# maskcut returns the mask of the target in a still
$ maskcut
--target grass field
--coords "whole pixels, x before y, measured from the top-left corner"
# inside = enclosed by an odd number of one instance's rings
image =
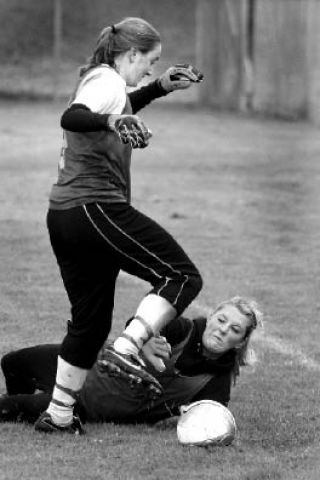
[[[254,345],[259,361],[254,370],[245,370],[233,392],[230,408],[235,416],[239,431],[233,446],[208,450],[178,446],[174,426],[150,427],[145,426],[87,425],[87,436],[78,438],[39,435],[28,425],[1,424],[0,479],[129,480],[147,479],[196,480],[318,480],[320,468],[319,344],[320,212],[320,144],[319,131],[308,125],[232,116],[163,104],[160,108],[150,108],[142,115],[154,133],[150,147],[133,155],[133,203],[172,232],[199,267],[204,279],[204,290],[190,308],[190,314],[202,311],[231,295],[238,294],[255,297],[265,314],[265,329],[255,336]],[[61,341],[69,308],[49,243],[45,223],[48,193],[55,176],[61,137],[58,118],[65,105],[48,103],[13,103],[0,103],[1,160],[0,219],[0,316],[1,322],[0,355],[14,348],[45,342]],[[120,276],[118,284],[112,337],[118,332],[149,286],[126,276]],[[0,391],[4,391],[4,382],[0,378]]]

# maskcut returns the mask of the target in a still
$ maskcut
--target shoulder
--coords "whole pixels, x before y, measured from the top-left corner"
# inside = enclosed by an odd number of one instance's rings
[[[201,342],[204,330],[205,330],[206,326],[206,317],[200,316],[191,320],[191,327],[192,331],[190,337],[190,342]]]
[[[187,337],[189,337],[189,341],[192,342],[199,341],[202,337],[203,332],[205,328],[206,322],[206,317],[199,317],[192,319],[183,316],[179,316],[170,322],[161,333],[163,334],[172,345],[179,343]]]
[[[91,69],[86,73],[80,81],[79,88],[84,86],[89,83],[98,81],[119,86],[120,87],[125,90],[126,86],[125,82],[121,76],[111,67],[105,64],[98,66]]]
[[[84,76],[80,81],[77,90],[77,96],[84,90],[91,89],[97,90],[101,90],[105,93],[106,91],[110,93],[117,94],[121,96],[126,96],[126,86],[125,82],[119,74],[112,68],[108,66],[101,65],[101,66],[93,68],[87,72]]]
[[[179,343],[187,337],[192,329],[193,325],[191,320],[185,317],[179,316],[173,320],[161,331],[161,335],[166,336],[167,340],[171,345],[175,345]]]
[[[202,333],[205,329],[207,321],[206,317],[202,316],[201,316],[194,318],[192,321],[194,328]]]
[[[121,114],[126,102],[127,97],[125,81],[122,78],[114,69],[106,65],[101,65],[90,70],[83,76],[78,85],[74,96],[73,103],[81,103],[87,106],[93,111],[97,113],[112,113]]]

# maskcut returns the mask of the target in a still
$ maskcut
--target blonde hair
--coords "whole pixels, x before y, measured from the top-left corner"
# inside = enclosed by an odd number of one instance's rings
[[[256,361],[256,357],[252,348],[249,348],[249,344],[252,333],[255,329],[263,324],[263,315],[258,306],[257,302],[252,299],[248,299],[240,296],[236,296],[223,302],[218,305],[214,312],[215,313],[228,305],[234,306],[243,315],[250,321],[243,339],[239,346],[240,347],[235,347],[236,354],[235,365],[232,374],[234,383],[236,382],[236,378],[240,372],[240,367],[249,365],[253,365]]]
[[[119,54],[127,52],[132,47],[143,53],[151,51],[160,41],[160,34],[152,25],[142,18],[136,17],[127,17],[118,23],[104,28],[98,37],[94,51],[87,64],[80,69],[80,78],[91,69],[103,63],[113,67],[115,59]]]

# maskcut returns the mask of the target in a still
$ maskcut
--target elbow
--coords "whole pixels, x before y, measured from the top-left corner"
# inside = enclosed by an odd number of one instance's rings
[[[70,122],[68,116],[69,112],[70,111],[66,110],[61,117],[60,121],[60,125],[62,129],[66,130],[70,130]]]

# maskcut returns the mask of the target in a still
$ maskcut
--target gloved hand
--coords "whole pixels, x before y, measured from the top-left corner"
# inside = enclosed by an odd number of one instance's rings
[[[171,354],[171,348],[170,344],[166,341],[165,337],[159,336],[154,336],[147,341],[142,348],[142,352],[144,359],[148,361],[157,371],[161,372],[165,370],[166,368],[164,361],[169,359]]]
[[[177,65],[168,68],[164,74],[160,76],[159,80],[160,84],[165,91],[169,92],[180,89],[185,89],[190,87],[192,83],[198,83],[202,81],[204,77],[202,73],[195,67],[189,64],[175,64]]]
[[[146,126],[138,116],[134,115],[123,115],[111,114],[108,118],[108,128],[113,131],[117,134],[121,142],[125,144],[130,144],[132,148],[144,148],[147,146],[152,135],[152,133]]]

